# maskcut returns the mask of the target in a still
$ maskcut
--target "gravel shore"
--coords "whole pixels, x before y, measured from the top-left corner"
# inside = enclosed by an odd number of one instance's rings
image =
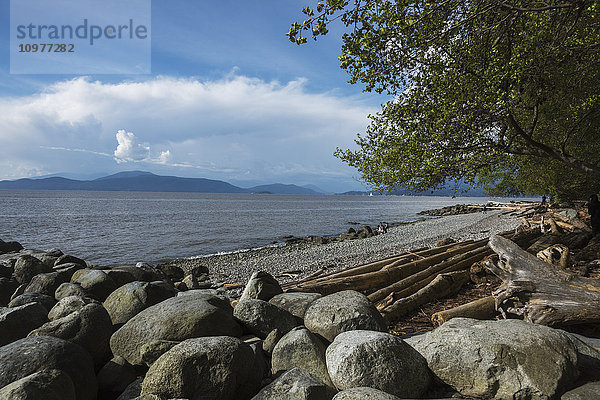
[[[408,250],[423,247],[433,247],[440,239],[451,238],[456,240],[481,239],[500,232],[513,229],[520,225],[520,221],[514,217],[503,215],[501,210],[492,212],[456,215],[430,219],[391,228],[388,233],[364,239],[350,240],[319,245],[306,243],[227,254],[188,259],[178,259],[170,263],[181,267],[186,272],[200,265],[207,266],[213,279],[227,283],[246,282],[252,273],[259,270],[269,272],[281,282],[299,279],[325,266],[330,271],[347,268],[387,257]],[[292,275],[280,275],[287,272]]]

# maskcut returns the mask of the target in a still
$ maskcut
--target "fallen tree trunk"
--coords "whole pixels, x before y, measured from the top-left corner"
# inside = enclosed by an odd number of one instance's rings
[[[585,278],[544,262],[533,255],[523,250],[510,240],[494,235],[490,240],[490,246],[499,256],[499,261],[495,263],[488,261],[485,266],[504,282],[494,294],[497,309],[522,315],[525,320],[543,325],[558,326],[600,322],[600,280]],[[514,297],[518,298],[518,302],[510,301]]]
[[[450,267],[455,266],[456,270],[469,268],[474,263],[482,259],[492,252],[486,244],[475,249],[459,255],[450,258],[438,264],[433,265],[426,269],[376,291],[367,297],[375,304],[386,298],[390,293],[397,292],[410,288],[429,277],[435,278],[435,275],[443,272]]]
[[[435,279],[426,286],[414,294],[410,296],[400,299],[391,305],[381,310],[381,313],[387,323],[390,324],[407,315],[413,312],[423,305],[442,298],[447,297],[459,291],[463,285],[469,280],[468,272],[463,270],[444,274],[437,275]]]
[[[464,270],[469,271],[469,266],[485,257],[493,252],[489,248],[485,247],[481,249],[485,252],[474,255],[467,259],[454,263],[450,263],[446,264],[446,267],[431,274],[424,279],[420,281],[406,285],[396,291],[391,292],[383,299],[375,303],[378,310],[382,310],[392,304],[399,299],[407,297],[412,295],[429,284],[431,282],[440,274],[444,274]],[[408,277],[405,281],[409,280],[413,277]]]
[[[436,264],[455,255],[475,249],[482,246],[488,239],[484,239],[464,246],[455,246],[446,252],[397,266],[393,265],[384,267],[381,270],[360,275],[337,278],[316,283],[309,282],[297,285],[293,289],[296,291],[321,293],[325,295],[344,290],[375,290],[386,286],[391,282],[400,280],[419,272],[428,267]]]
[[[495,307],[495,298],[492,296],[488,296],[453,308],[435,313],[432,315],[431,320],[434,326],[438,327],[450,319],[459,317],[472,318],[482,320],[493,319],[498,314]]]

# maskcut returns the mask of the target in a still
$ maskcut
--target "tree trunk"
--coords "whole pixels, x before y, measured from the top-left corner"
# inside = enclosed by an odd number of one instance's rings
[[[390,282],[394,282],[408,277],[455,255],[481,247],[485,240],[481,240],[467,245],[455,245],[450,249],[442,253],[400,265],[391,264],[384,267],[380,270],[355,276],[342,277],[315,283],[311,282],[306,282],[293,287],[293,291],[314,292],[325,295],[344,290],[375,290],[387,286]]]
[[[447,272],[446,269],[456,265],[456,269],[464,269],[469,268],[474,263],[481,260],[492,252],[486,244],[475,249],[459,255],[455,256],[440,263],[433,265],[426,269],[374,292],[368,296],[373,303],[377,303],[386,298],[390,293],[403,291],[430,277],[432,281],[438,273]]]
[[[438,312],[432,315],[431,319],[434,326],[438,327],[450,319],[460,317],[471,318],[483,320],[492,319],[498,314],[495,307],[495,299],[492,295],[450,309]]]
[[[600,322],[600,280],[585,278],[544,262],[533,255],[523,250],[510,240],[494,235],[490,240],[490,247],[500,256],[497,265],[490,261],[486,263],[487,268],[504,282],[494,294],[497,308],[504,313],[508,311],[522,315],[525,320],[544,325],[554,326],[561,325],[569,325]],[[514,297],[518,298],[518,302],[511,304]]]
[[[387,323],[390,324],[407,315],[415,311],[423,305],[431,302],[451,295],[459,291],[462,286],[470,279],[467,271],[457,271],[438,275],[433,281],[413,295],[400,299],[391,305],[381,310],[381,313]]]

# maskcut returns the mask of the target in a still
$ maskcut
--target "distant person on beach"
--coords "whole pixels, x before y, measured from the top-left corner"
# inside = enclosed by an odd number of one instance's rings
[[[383,222],[380,222],[377,228],[377,232],[381,234],[383,233],[387,233],[388,228],[388,224]]]
[[[588,205],[588,212],[591,218],[592,234],[594,236],[600,233],[600,202],[597,195],[595,194],[590,197]]]
[[[546,195],[543,195],[542,197],[541,204],[539,205],[543,206],[547,204],[547,199]]]

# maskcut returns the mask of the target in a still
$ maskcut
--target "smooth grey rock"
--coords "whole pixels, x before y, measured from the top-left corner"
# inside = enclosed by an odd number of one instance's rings
[[[354,291],[348,290],[339,292],[319,298],[312,303],[306,311],[304,318],[305,326],[312,332],[320,335],[332,342],[336,336],[343,332],[354,330],[368,330],[386,332],[386,325],[380,313],[364,294]]]
[[[66,297],[73,296],[84,297],[88,296],[85,290],[79,284],[71,283],[62,283],[56,290],[54,296],[57,301],[59,301]]]
[[[46,309],[40,303],[31,303],[12,308],[0,308],[0,347],[27,336],[29,332],[41,326],[48,321]]]
[[[31,303],[39,303],[49,312],[56,303],[54,299],[47,295],[37,293],[33,293],[24,293],[16,297],[9,303],[9,307],[19,307],[19,306]]]
[[[146,343],[156,340],[164,340],[181,341],[195,337],[220,335],[238,337],[242,335],[242,328],[233,318],[231,306],[228,301],[216,296],[196,294],[192,296],[174,297],[150,307],[142,311],[131,319],[115,332],[111,338],[110,344],[114,355],[121,355],[134,366],[142,363],[140,348]]]
[[[60,285],[69,281],[70,277],[67,274],[59,272],[52,272],[46,273],[39,274],[33,277],[30,282],[25,289],[25,293],[31,292],[36,293],[44,294],[50,296],[54,298],[55,292]]]
[[[132,400],[140,396],[141,392],[141,387],[143,379],[144,378],[138,378],[129,385],[127,387],[117,398],[116,400]]]
[[[273,304],[281,308],[286,310],[296,317],[303,319],[307,309],[316,300],[322,297],[322,294],[316,293],[288,292],[290,293],[285,293],[279,294],[270,299],[269,303]]]
[[[162,282],[154,282],[150,283],[146,282],[135,281],[124,285],[112,292],[104,302],[104,305],[110,315],[113,325],[123,324],[143,310],[150,306],[157,304],[169,298],[174,297],[176,293],[173,287]]]
[[[242,294],[239,300],[258,299],[268,301],[274,296],[283,293],[282,289],[276,279],[268,273],[263,271],[258,271],[253,273],[246,285]]]
[[[312,374],[328,385],[334,387],[326,367],[325,356],[326,347],[320,339],[304,327],[298,327],[293,329],[280,339],[276,345],[272,353],[272,370],[274,374],[280,371],[286,371],[298,367]]]
[[[73,276],[71,283],[77,283],[84,289],[88,296],[100,301],[104,301],[113,291],[117,289],[117,285],[103,270],[81,270],[76,272]]]
[[[431,382],[431,376],[425,359],[416,351],[400,338],[386,333],[374,331],[354,330],[339,334],[326,351],[326,362],[328,371],[332,381],[339,390],[365,386],[375,388],[402,398],[419,398],[426,392]]]
[[[97,374],[98,386],[100,392],[105,392],[112,393],[110,392],[122,393],[131,383],[135,381],[137,376],[134,368],[122,357],[118,356],[109,361],[101,369]]]
[[[69,376],[64,371],[53,369],[34,373],[9,384],[0,389],[0,399],[7,400],[76,400],[75,388]]]
[[[427,359],[430,369],[443,381],[465,396],[488,398],[537,399],[555,398],[567,389],[577,378],[577,350],[569,338],[560,331],[519,320],[482,321],[465,318],[454,318],[435,330],[414,338],[407,339],[408,343],[416,349]]]
[[[600,384],[599,380],[594,382],[589,382],[583,385],[564,393],[560,399],[563,400],[585,400],[600,399]]]
[[[117,287],[120,287],[129,283],[136,281],[134,275],[128,271],[123,270],[119,269],[108,269],[103,271],[116,283]]]
[[[64,317],[56,319],[32,331],[29,336],[51,336],[67,340],[79,345],[87,351],[92,357],[96,366],[101,367],[111,356],[109,341],[113,332],[110,317],[102,305],[98,303],[90,303]]]
[[[186,398],[191,399],[210,398],[226,400],[249,398],[238,392],[240,388],[251,376],[251,368],[255,355],[250,346],[236,338],[219,336],[189,339],[179,344],[163,355],[151,366],[146,375],[142,384],[142,395],[154,394],[167,398]]]
[[[80,400],[96,400],[97,392],[97,383],[92,358],[83,348],[70,342],[50,336],[24,338],[0,348],[0,388],[40,371],[55,369],[63,371],[70,377],[75,389],[75,399]]]
[[[294,368],[288,371],[267,386],[262,389],[252,400],[278,400],[282,399],[291,400],[331,400],[334,396],[336,392],[333,388],[329,387],[313,375],[299,368]]]
[[[182,342],[177,341],[159,340],[156,340],[143,344],[140,349],[140,355],[143,362],[149,367],[161,356],[172,348]]]
[[[85,305],[98,302],[88,297],[73,296],[69,296],[62,299],[52,307],[48,314],[49,321],[53,321],[65,317],[70,314],[83,308]]]
[[[156,269],[145,263],[139,263],[135,266],[123,266],[113,267],[112,270],[120,270],[128,272],[132,276],[134,281],[141,281],[148,282],[159,281],[164,278],[164,274],[160,271]]]
[[[67,263],[65,264],[61,264],[53,267],[53,271],[62,273],[63,274],[68,277],[67,282],[71,280],[73,275],[78,271],[85,268],[82,265],[74,263]]]
[[[0,241],[0,254],[4,254],[8,253],[17,252],[23,249],[23,246],[19,243],[15,241],[9,242]]]
[[[288,312],[274,305],[262,300],[254,299],[240,300],[235,306],[233,314],[242,324],[247,331],[263,339],[273,330],[277,329],[282,333],[286,333],[298,325],[295,317]]]
[[[70,263],[78,264],[85,268],[87,265],[85,261],[77,257],[70,255],[66,254],[62,254],[62,255],[58,257],[54,264],[54,266]]]
[[[367,399],[372,400],[402,400],[398,397],[374,388],[366,387],[357,387],[338,392],[333,398],[333,400],[363,400]]]
[[[13,274],[17,281],[22,284],[28,284],[34,276],[43,273],[47,273],[52,272],[52,268],[48,266],[38,259],[30,255],[24,254],[26,255],[20,255],[17,259],[14,266],[14,272]]]

